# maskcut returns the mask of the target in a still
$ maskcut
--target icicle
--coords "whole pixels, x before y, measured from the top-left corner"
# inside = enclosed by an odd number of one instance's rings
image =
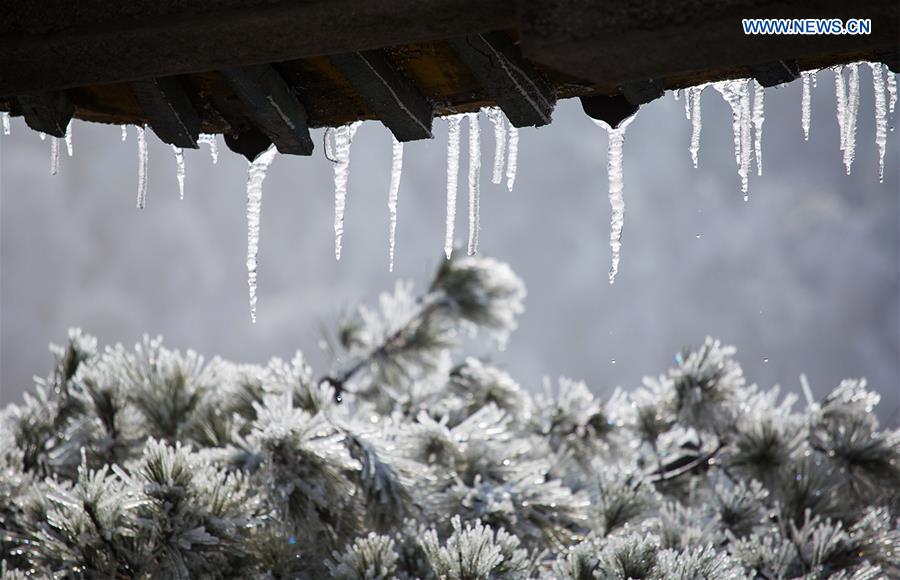
[[[180,200],[184,199],[185,166],[184,156],[181,148],[174,145],[172,146],[175,156],[177,171],[176,175],[179,187]]]
[[[448,116],[447,180],[447,203],[445,229],[445,244],[444,249],[446,257],[449,261],[453,249],[457,194],[460,147],[460,116],[455,116]]]
[[[43,141],[46,139],[47,135],[43,132],[39,132],[39,138]]]
[[[505,153],[507,134],[504,115],[499,108],[486,108],[485,112],[492,123],[494,128],[495,146],[494,161],[492,179],[492,183],[499,184],[502,182],[503,172],[505,161]]]
[[[59,143],[60,139],[56,137],[51,137],[50,144],[50,171],[51,175],[57,175],[59,170]]]
[[[257,259],[259,247],[260,221],[262,186],[267,171],[277,152],[276,147],[272,145],[249,165],[247,188],[247,206],[246,210],[248,230],[248,240],[246,265],[248,274],[249,301],[251,321],[256,323],[257,287]]]
[[[392,155],[392,164],[388,203],[389,214],[390,218],[389,235],[389,271],[393,273],[394,262],[395,240],[397,221],[397,212],[399,188],[402,170],[403,152],[403,144],[392,137],[393,146]]]
[[[121,129],[121,139],[123,142],[126,141],[127,137],[127,126],[122,124]]]
[[[70,121],[65,134],[65,141],[67,152],[68,157],[72,157],[74,152],[73,146],[72,131],[73,123]]]
[[[746,79],[738,80],[722,81],[712,84],[722,95],[731,108],[733,117],[734,153],[741,180],[741,188],[745,201],[748,200],[748,191],[749,169],[751,157],[751,136],[750,131],[751,119],[749,85]]]
[[[847,65],[850,71],[847,87],[845,130],[844,164],[848,175],[851,173],[851,167],[855,157],[855,142],[859,100],[859,68],[857,63]]]
[[[216,136],[213,134],[200,134],[197,142],[208,145],[210,150],[210,154],[213,164],[216,164],[218,160],[218,152]]]
[[[468,246],[467,251],[468,255],[474,255],[478,250],[480,222],[480,173],[481,163],[480,140],[480,130],[478,113],[467,113],[469,125],[469,148],[468,185],[469,194],[468,221],[469,230],[468,235]]]
[[[895,74],[885,65],[882,65],[887,79],[887,87],[889,98],[888,102],[889,114],[893,115],[898,98],[897,82]],[[893,130],[893,124],[890,129]]]
[[[834,74],[835,80],[836,112],[839,128],[839,147],[842,152],[845,148],[846,132],[845,126],[847,114],[846,87],[843,75],[843,66],[837,65],[830,68]]]
[[[607,160],[608,180],[608,195],[611,208],[610,244],[611,256],[611,267],[609,273],[609,283],[613,284],[617,273],[620,259],[621,242],[624,223],[623,170],[623,146],[626,129],[635,117],[631,117],[621,122],[617,128],[613,129],[606,122],[594,120],[595,124],[605,130],[608,135]]]
[[[518,140],[519,142],[518,128],[510,124],[509,129],[509,139],[507,157],[507,170],[506,174],[507,180],[507,188],[511,193],[516,178],[517,164]]]
[[[681,89],[675,89],[672,94],[675,101],[678,101],[680,97]]]
[[[755,132],[755,158],[758,176],[762,176],[762,129],[764,121],[764,89],[762,85],[753,80],[754,90],[754,94],[752,116],[752,121]]]
[[[871,70],[873,81],[874,102],[876,129],[875,141],[879,152],[879,182],[883,182],[884,174],[884,160],[887,141],[887,107],[885,97],[885,86],[884,79],[882,75],[882,64],[869,62],[868,64]]]
[[[145,127],[138,125],[136,128],[138,143],[138,158],[139,156],[138,176],[137,209],[144,209],[146,201],[148,182],[148,153],[145,134]]]
[[[694,168],[698,168],[698,163],[702,125],[701,110],[701,100],[702,92],[706,85],[700,85],[686,90],[685,95],[685,101],[691,103],[692,110],[690,116],[692,127],[692,131],[690,148],[690,152]]]
[[[333,133],[335,142],[334,151],[336,162],[334,166],[335,201],[334,229],[335,233],[335,258],[340,261],[342,247],[343,225],[349,174],[350,152],[351,141],[360,122],[355,123],[336,128]]]
[[[0,120],[2,120],[2,126],[4,135],[9,135],[11,132],[10,117],[8,112],[2,112],[0,115]]]
[[[684,104],[685,112],[685,116],[687,120],[691,120],[693,103],[692,102],[693,97],[696,96],[693,90],[693,87],[690,87],[685,90],[685,99]]]
[[[805,141],[809,141],[809,135],[811,123],[811,82],[815,75],[815,71],[804,71],[801,73],[802,81],[801,116],[801,124]]]

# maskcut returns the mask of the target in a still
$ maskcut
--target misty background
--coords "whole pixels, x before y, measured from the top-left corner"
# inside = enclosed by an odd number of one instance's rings
[[[607,283],[610,208],[607,200],[606,135],[584,115],[576,99],[560,102],[549,127],[520,131],[519,172],[513,192],[490,183],[494,141],[491,124],[482,117],[481,253],[509,262],[527,285],[526,311],[505,352],[478,350],[530,389],[539,389],[544,376],[583,378],[597,394],[638,385],[644,375],[664,373],[678,350],[712,335],[735,345],[749,382],[796,391],[803,372],[820,397],[844,378],[862,376],[883,396],[878,415],[896,426],[900,385],[900,206],[898,202],[898,131],[889,133],[884,183],[878,184],[871,75],[862,66],[856,159],[849,177],[841,164],[832,73],[822,72],[813,95],[811,140],[804,142],[800,122],[800,83],[766,90],[762,177],[750,175],[750,203],[743,202],[733,153],[730,109],[712,87],[703,92],[703,130],[699,169],[692,168],[689,152],[690,125],[672,94],[643,107],[626,135],[624,168],[626,209],[622,263],[614,286]],[[150,165],[147,209],[135,210],[138,157],[134,127],[123,144],[119,127],[74,122],[74,158],[62,154],[60,175],[49,176],[49,140],[43,142],[18,119],[12,121],[12,135],[0,137],[0,403],[16,402],[50,367],[49,342],[63,343],[69,326],[79,326],[105,343],[134,344],[145,333],[163,335],[168,346],[257,364],[302,349],[321,377],[330,363],[319,346],[323,328],[333,329],[341,314],[407,278],[424,287],[443,255],[447,123],[435,120],[435,140],[406,144],[400,194],[395,273],[388,273],[388,190],[391,150],[389,132],[378,122],[365,123],[354,138],[342,260],[334,260],[332,164],[322,156],[322,130],[314,131],[314,157],[277,156],[264,185],[260,242],[258,324],[250,324],[247,301],[245,191],[247,162],[220,143],[219,163],[213,166],[207,148],[186,152],[186,195],[179,202],[173,151],[148,131]],[[467,124],[463,123],[456,243],[466,238]]]

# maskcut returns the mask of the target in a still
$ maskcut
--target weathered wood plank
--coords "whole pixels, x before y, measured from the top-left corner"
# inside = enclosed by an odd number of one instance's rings
[[[270,65],[257,65],[248,67],[228,68],[220,71],[247,107],[258,129],[266,135],[276,146],[279,152],[287,154],[311,155],[314,147],[307,124],[307,115],[305,109],[276,70]]]
[[[198,148],[197,140],[200,132],[201,119],[177,77],[162,77],[136,81],[130,85],[146,116],[149,125],[162,141],[183,148]]]
[[[432,104],[424,97],[411,80],[406,77],[390,62],[383,51],[367,51],[330,56],[331,62],[348,80],[383,124],[391,131],[398,141],[404,142],[432,137],[431,131],[433,112]]]
[[[30,95],[23,95],[16,98],[27,124],[31,129],[57,137],[64,137],[69,123],[74,113],[74,106],[64,91],[60,91]]]
[[[761,65],[756,65],[750,68],[754,78],[764,87],[769,87],[790,82],[794,80],[800,76],[799,66],[795,60],[781,60]]]

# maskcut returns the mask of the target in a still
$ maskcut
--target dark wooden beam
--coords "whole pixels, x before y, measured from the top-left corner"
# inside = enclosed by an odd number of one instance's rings
[[[723,78],[736,69],[788,59],[800,60],[897,46],[900,35],[900,4],[895,0],[874,0],[852,3],[841,0],[787,0],[780,2],[765,0],[726,0],[690,3],[653,0],[608,1],[584,0],[518,0],[519,31],[523,53],[529,59],[575,77],[599,83],[621,86],[630,81],[651,78],[665,78],[720,70]],[[745,18],[870,18],[873,30],[867,35],[744,35],[741,21]]]
[[[790,82],[794,80],[800,76],[799,66],[796,61],[792,60],[782,60],[751,67],[754,78],[764,87],[770,87]]]
[[[516,2],[505,0],[214,0],[131,0],[122,3],[103,0],[50,0],[38,2],[4,2],[0,30],[0,96],[215,70],[229,67],[276,62],[312,56],[347,53],[515,27]]]
[[[159,138],[164,142],[183,148],[198,148],[198,140],[201,124],[201,120],[179,80],[175,77],[163,77],[136,81],[131,84],[132,89],[146,116],[149,124]]]
[[[305,109],[276,70],[270,65],[254,65],[256,66],[222,69],[222,74],[247,107],[249,114],[259,130],[267,136],[276,146],[279,152],[287,154],[311,155],[314,147],[309,134]]]
[[[64,137],[70,121],[74,113],[74,106],[64,91],[18,96],[17,101],[28,126],[34,130],[42,132],[55,137]]]
[[[452,40],[450,43],[459,57],[468,67],[486,91],[497,103],[515,127],[540,126],[550,123],[556,99],[550,87],[533,66],[522,58],[517,47],[502,33],[492,33],[481,35],[470,35]]]
[[[237,133],[225,133],[224,138],[225,142],[229,149],[244,156],[251,162],[260,154],[266,150],[271,146],[272,142],[267,135],[255,129],[251,129]]]
[[[635,114],[639,110],[639,105],[632,103],[622,95],[607,96],[599,95],[600,96],[580,97],[581,104],[584,111],[588,116],[594,119],[603,121],[615,129],[621,122]]]
[[[413,82],[403,75],[389,60],[383,51],[366,51],[331,56],[330,60],[334,65],[347,79],[379,119],[393,134],[398,141],[404,142],[432,137],[431,131],[433,112],[432,104],[424,98]]]
[[[665,85],[663,81],[659,79],[648,79],[644,80],[629,82],[622,86],[621,91],[625,98],[631,103],[635,105],[641,105],[652,101],[662,96],[665,90]]]

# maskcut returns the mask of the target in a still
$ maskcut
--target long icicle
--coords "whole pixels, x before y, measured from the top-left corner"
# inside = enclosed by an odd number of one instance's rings
[[[846,83],[843,74],[843,66],[836,65],[830,68],[834,74],[835,86],[836,112],[839,128],[839,148],[842,152],[845,148],[846,134],[846,128],[845,128],[847,113]]]
[[[505,117],[499,108],[494,107],[485,109],[487,116],[492,123],[494,128],[495,147],[492,180],[492,184],[501,184],[503,177],[503,173],[505,161],[507,134]]]
[[[390,223],[389,228],[389,271],[393,273],[394,265],[395,243],[397,223],[397,214],[399,189],[402,171],[403,155],[403,143],[392,137],[392,164],[388,203]]]
[[[335,256],[338,261],[341,257],[344,215],[346,203],[347,187],[349,175],[350,149],[353,136],[358,126],[357,122],[334,129],[334,135],[335,143],[334,147],[336,162],[334,166],[335,206],[334,221],[335,243]]]
[[[59,160],[60,154],[59,149],[60,139],[56,137],[50,137],[50,175],[57,175],[59,170]]]
[[[748,81],[744,79],[715,82],[713,85],[731,107],[732,113],[732,120],[734,153],[741,182],[741,188],[745,201],[748,200],[748,187],[751,139],[750,134],[750,102]]]
[[[468,207],[469,226],[467,255],[474,255],[478,251],[480,228],[480,173],[481,163],[479,113],[468,113],[469,140],[468,191],[469,192]]]
[[[457,195],[460,146],[460,117],[455,115],[447,117],[448,127],[447,170],[447,184],[445,234],[445,241],[444,248],[446,259],[450,259],[453,250]]]
[[[11,132],[10,117],[8,112],[0,112],[0,120],[2,120],[2,129],[4,135],[9,135]]]
[[[815,74],[815,71],[804,71],[801,73],[802,81],[801,114],[801,125],[803,132],[805,141],[809,141],[809,136],[811,124],[811,90],[812,78]]]
[[[691,103],[691,112],[690,117],[692,129],[690,148],[690,152],[694,168],[698,167],[701,133],[702,129],[701,106],[701,102],[702,92],[706,85],[699,85],[699,86],[687,88],[685,92],[685,101]]]
[[[755,135],[754,141],[755,147],[755,158],[758,176],[762,176],[762,139],[764,118],[764,88],[758,81],[753,81],[754,91],[752,119]]]
[[[73,133],[73,123],[71,120],[69,124],[68,124],[64,139],[65,141],[67,152],[68,157],[72,157],[74,153],[72,131]]]
[[[608,134],[607,157],[608,185],[608,195],[611,208],[610,238],[611,264],[608,277],[610,285],[614,283],[620,260],[625,207],[623,193],[623,148],[625,133],[627,128],[635,117],[631,117],[621,122],[615,130],[603,121],[594,120],[595,124],[605,130]]]
[[[692,114],[692,109],[693,105],[692,100],[695,95],[693,91],[693,87],[688,87],[690,88],[685,89],[685,100],[684,102],[685,116],[687,120],[691,120]]]
[[[881,64],[869,62],[868,64],[872,73],[874,98],[875,119],[876,129],[875,140],[879,153],[879,182],[883,182],[884,176],[884,161],[887,142],[887,108],[885,96],[885,84]]]
[[[138,172],[138,183],[137,200],[136,204],[138,209],[144,209],[146,202],[148,183],[148,152],[145,133],[145,128],[140,125],[136,126],[138,145],[138,155],[139,159]]]
[[[183,151],[179,146],[171,145],[174,152],[176,163],[176,175],[179,187],[179,199],[183,201],[184,197],[185,171],[185,163]]]
[[[252,323],[256,323],[257,289],[257,264],[258,260],[262,187],[267,171],[277,152],[276,147],[272,145],[249,165],[247,187],[247,205],[246,209],[248,233],[248,240],[246,265],[248,276],[249,299],[250,315]]]
[[[518,128],[510,124],[508,133],[509,137],[507,156],[507,170],[506,174],[507,180],[507,189],[511,192],[513,188],[516,177],[517,169],[517,162],[519,135]]]
[[[852,164],[855,158],[855,143],[859,101],[859,68],[857,62],[846,66],[849,68],[849,79],[847,85],[847,101],[845,123],[845,132],[844,163],[848,176],[851,172]]]
[[[739,172],[742,182],[742,190],[744,201],[749,201],[749,177],[752,151],[751,116],[750,89],[750,81],[746,81],[742,83],[740,97],[741,119],[741,160]]]

